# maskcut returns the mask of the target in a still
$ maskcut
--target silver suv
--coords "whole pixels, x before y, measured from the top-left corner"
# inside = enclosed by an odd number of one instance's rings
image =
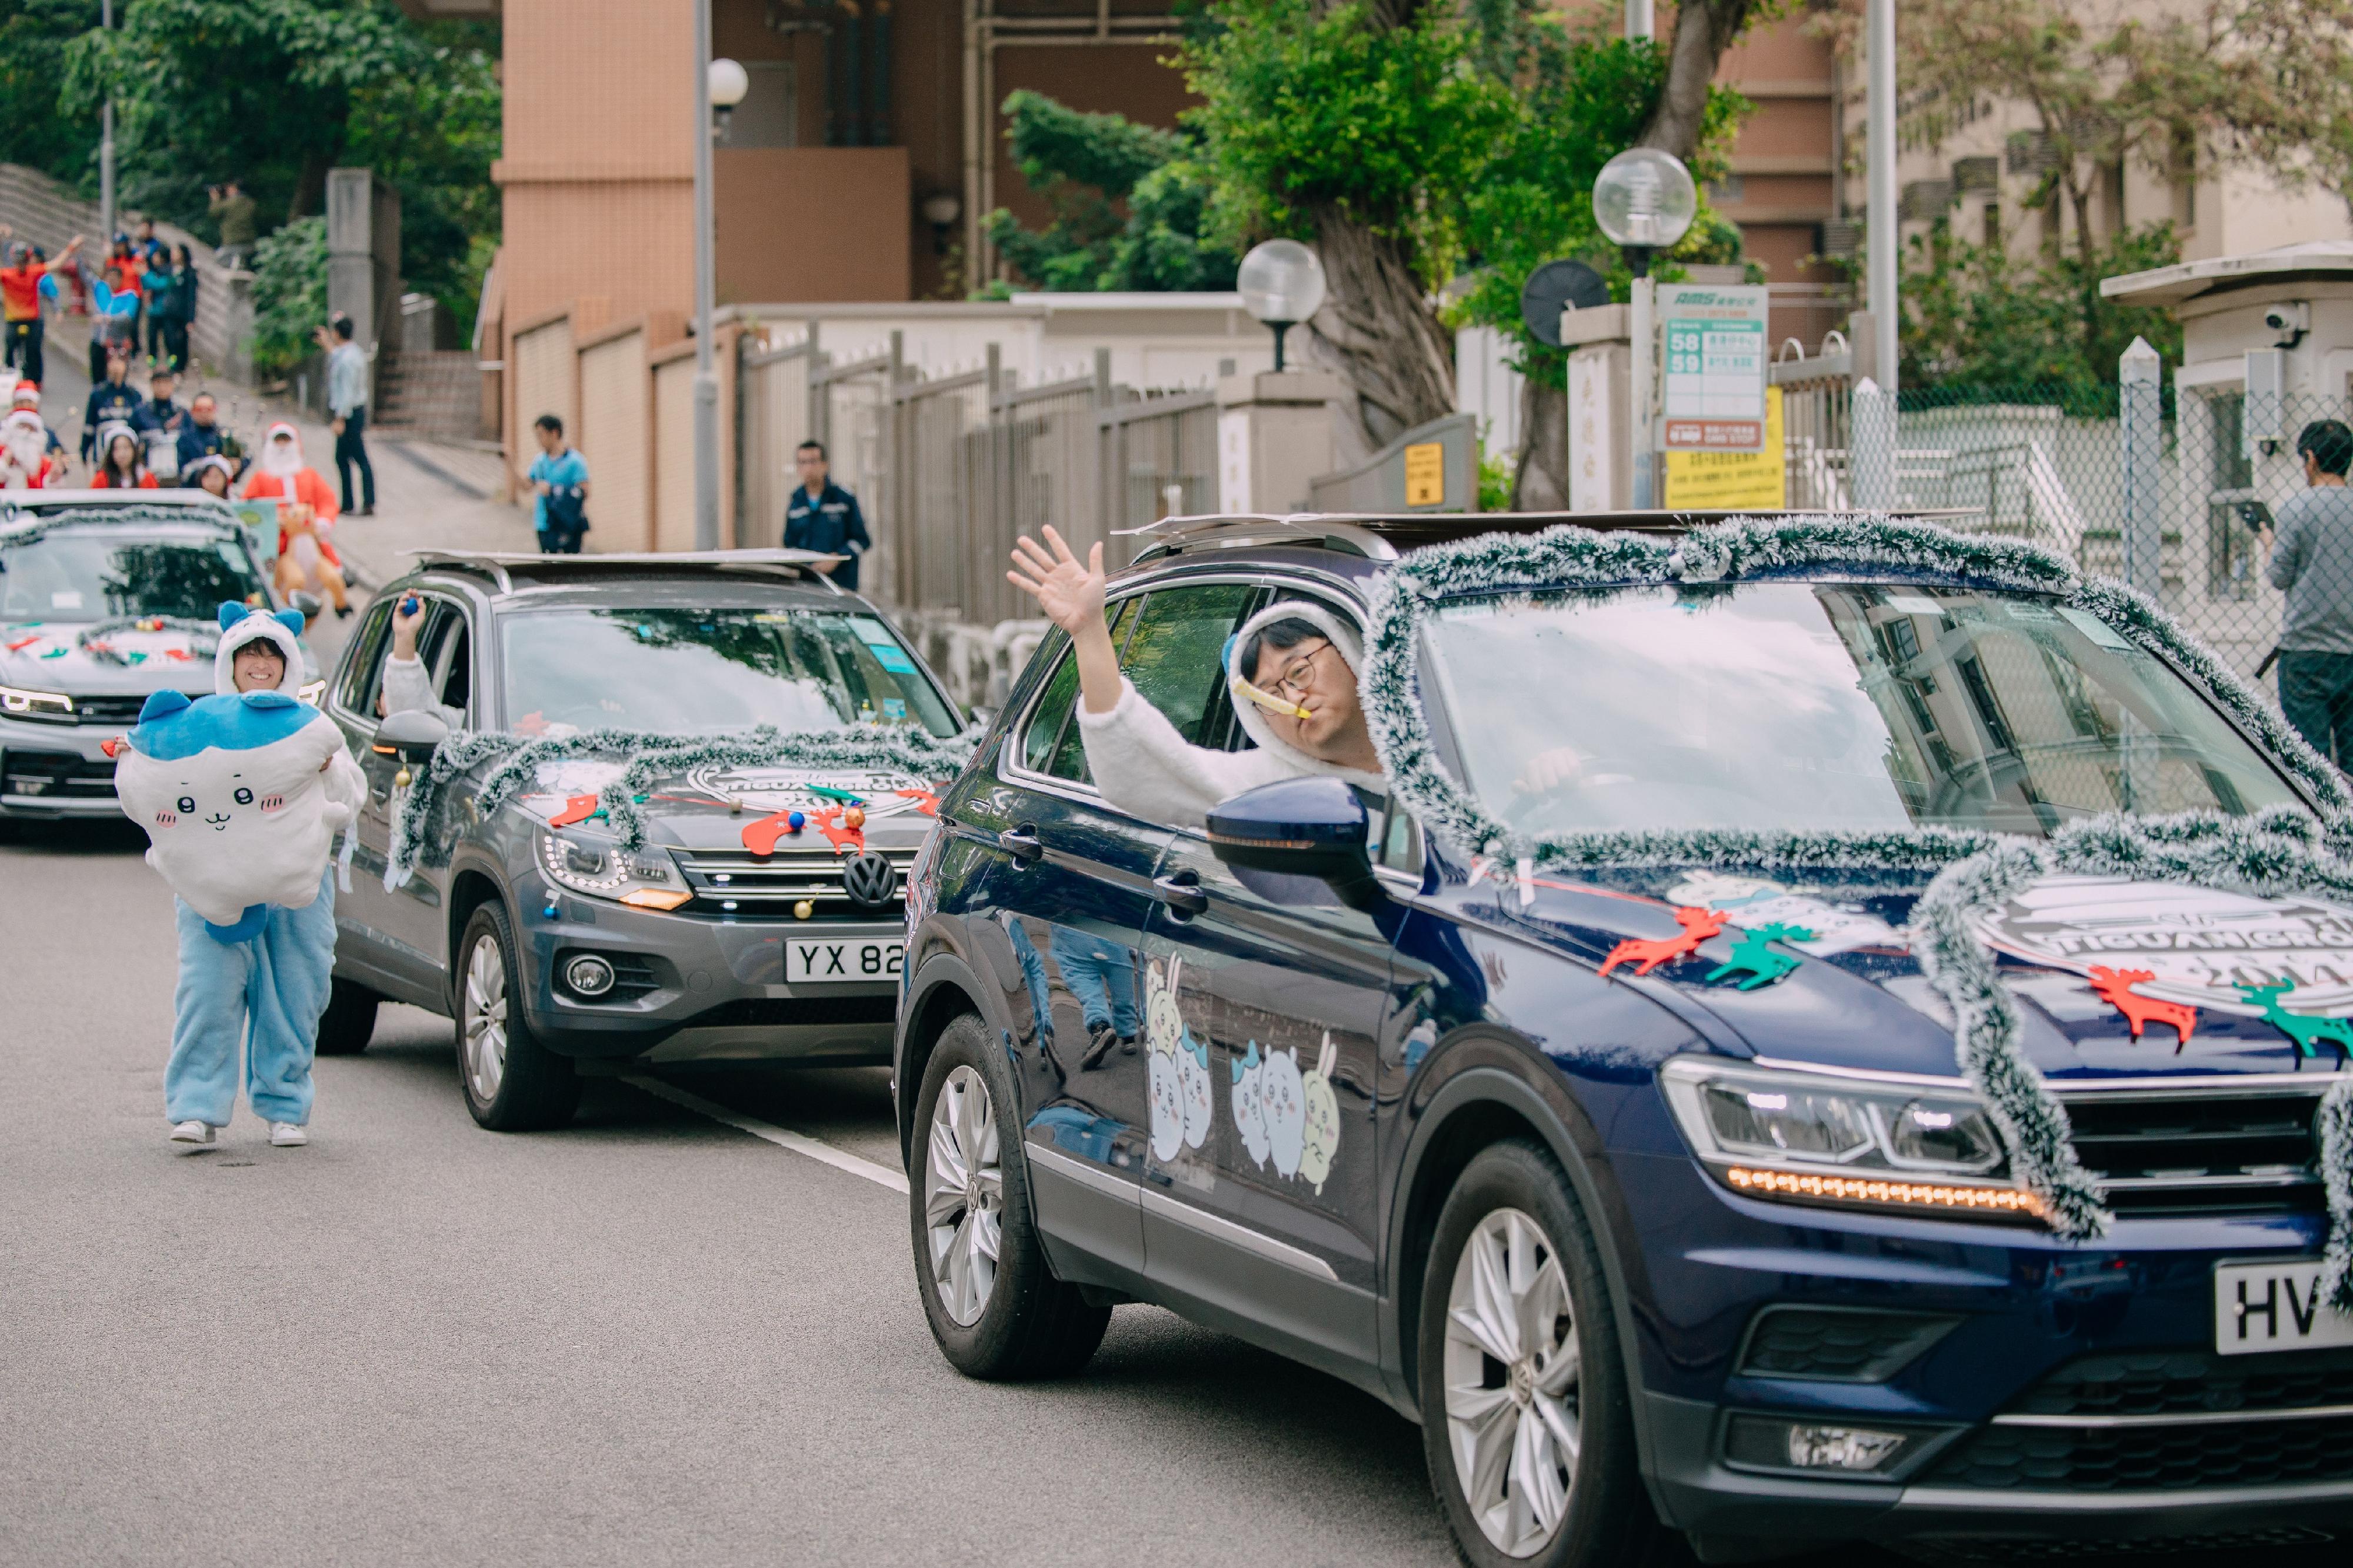
[[[370,794],[357,826],[353,889],[338,897],[335,984],[318,1045],[326,1055],[363,1050],[386,996],[452,1016],[463,1094],[478,1122],[498,1131],[560,1126],[573,1115],[580,1075],[638,1063],[752,1059],[872,1063],[888,1061],[903,944],[902,890],[944,781],[899,772],[729,765],[682,766],[641,791],[646,842],[632,851],[593,807],[622,760],[589,752],[544,763],[514,795],[483,809],[486,759],[435,792],[414,868],[385,876],[405,790],[452,730],[554,739],[602,729],[723,741],[765,723],[786,732],[897,727],[936,739],[955,734],[963,720],[940,685],[876,608],[813,571],[807,552],[761,551],[689,555],[429,555],[373,602],[330,684],[324,702],[369,773]],[[435,710],[388,712],[385,694],[393,609],[413,595],[426,609],[417,645]],[[855,837],[839,832],[853,797],[865,821]]]

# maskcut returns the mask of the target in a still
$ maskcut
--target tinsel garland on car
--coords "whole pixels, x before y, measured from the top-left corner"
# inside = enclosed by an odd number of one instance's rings
[[[943,739],[912,729],[871,727],[826,731],[784,731],[765,725],[743,734],[706,738],[607,729],[532,740],[512,735],[461,732],[442,744],[399,803],[387,858],[386,885],[397,886],[414,866],[444,864],[448,836],[436,815],[444,810],[451,781],[496,759],[475,786],[475,808],[487,814],[533,786],[543,765],[575,760],[602,760],[621,764],[617,775],[599,790],[598,805],[623,849],[636,850],[645,843],[645,821],[637,798],[666,775],[698,767],[892,769],[931,781],[955,776],[970,759],[977,736],[970,732]]]
[[[2353,797],[2334,770],[2211,653],[2147,597],[2119,584],[2086,578],[2064,557],[2035,546],[1876,517],[1821,516],[1734,520],[1674,536],[1590,531],[1567,524],[1532,534],[1492,534],[1419,549],[1376,578],[1359,687],[1372,737],[1397,794],[1426,826],[1468,858],[1519,867],[1524,889],[1535,868],[1696,867],[1936,874],[1915,909],[1911,936],[1926,975],[1954,1011],[1957,1063],[2005,1134],[2020,1177],[2042,1202],[2053,1232],[2074,1240],[2104,1235],[2111,1218],[2073,1149],[2066,1113],[2019,1046],[2019,1015],[1976,925],[2012,893],[2053,872],[2132,876],[2201,883],[2263,897],[2296,893],[2353,900]],[[1822,568],[1913,574],[2056,596],[2177,667],[2286,764],[2325,808],[2321,821],[2284,807],[2238,819],[2209,811],[2160,817],[2115,815],[2069,825],[2046,838],[1930,827],[1901,831],[1518,833],[1496,818],[1440,761],[1419,697],[1416,659],[1427,617],[1442,598],[1599,586],[1704,583]],[[2330,1300],[2353,1311],[2353,1077],[2325,1098],[2318,1130],[2330,1224],[2322,1283]]]

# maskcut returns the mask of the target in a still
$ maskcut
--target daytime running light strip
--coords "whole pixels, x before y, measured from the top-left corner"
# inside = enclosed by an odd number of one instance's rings
[[[1734,1166],[1725,1171],[1725,1178],[1736,1190],[1763,1195],[1820,1198],[1905,1205],[1984,1210],[2044,1216],[2044,1203],[2033,1193],[2012,1188],[1979,1187],[1832,1176]]]

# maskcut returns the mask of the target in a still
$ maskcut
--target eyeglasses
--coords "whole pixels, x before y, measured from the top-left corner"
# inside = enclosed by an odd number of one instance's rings
[[[1300,701],[1307,692],[1314,676],[1315,660],[1323,652],[1329,651],[1333,646],[1327,641],[1295,659],[1286,667],[1280,678],[1271,683],[1268,689],[1294,702]]]

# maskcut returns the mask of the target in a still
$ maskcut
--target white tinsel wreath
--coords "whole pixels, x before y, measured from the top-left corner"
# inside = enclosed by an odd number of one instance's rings
[[[2064,558],[2039,547],[1870,515],[1735,519],[1672,538],[1561,526],[1533,534],[1492,534],[1418,549],[1375,580],[1359,686],[1372,737],[1398,796],[1460,853],[1539,867],[1734,867],[1760,869],[1937,872],[1914,910],[1912,937],[1925,973],[1954,1010],[1957,1063],[2004,1132],[2021,1179],[2043,1202],[2053,1232],[2074,1240],[2101,1236],[2111,1220],[2073,1148],[2065,1111],[2019,1047],[2019,1016],[1976,924],[2012,892],[2053,871],[2133,875],[2197,882],[2258,895],[2304,893],[2353,900],[2353,799],[2337,773],[2226,667],[2148,598],[2118,584],[2085,578]],[[1495,817],[1440,762],[1417,688],[1417,652],[1430,609],[1446,595],[1725,580],[1776,570],[1826,567],[1955,576],[2006,589],[2054,595],[2177,666],[2284,762],[2325,807],[2322,821],[2283,808],[2237,819],[2209,812],[2163,817],[2113,816],[2071,825],[2046,838],[1926,827],[1906,831],[1518,833]],[[2353,1311],[2353,1077],[2334,1085],[2323,1102],[2318,1134],[2330,1223],[2322,1284],[2330,1300]]]

